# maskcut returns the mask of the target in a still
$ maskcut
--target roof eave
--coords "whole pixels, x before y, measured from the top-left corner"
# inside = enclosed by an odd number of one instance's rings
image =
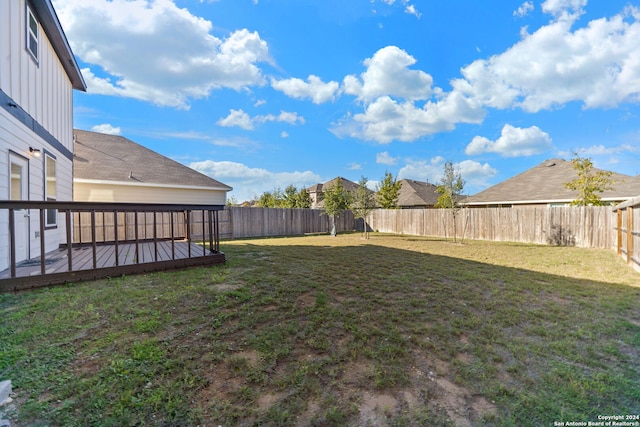
[[[199,190],[216,191],[231,191],[234,189],[229,186],[219,186],[215,187],[188,185],[181,185],[157,183],[136,182],[108,180],[100,180],[80,178],[73,178],[73,183],[99,185],[111,185],[130,186],[143,187],[162,188],[185,189]]]
[[[50,0],[30,0],[30,3],[35,10],[42,26],[59,58],[61,63],[71,82],[74,89],[85,92],[87,87],[76,60],[52,4]]]

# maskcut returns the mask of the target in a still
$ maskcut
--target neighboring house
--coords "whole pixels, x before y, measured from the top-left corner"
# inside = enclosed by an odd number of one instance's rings
[[[436,204],[440,195],[436,190],[437,186],[431,183],[406,179],[400,180],[401,186],[398,199],[398,207],[405,209],[433,208]]]
[[[233,188],[142,146],[124,137],[80,130],[74,130],[75,150],[73,165],[74,201],[144,203],[225,205],[227,192]]]
[[[0,0],[0,200],[27,201],[72,201],[73,126],[73,90],[86,91],[86,86],[70,47],[50,0]],[[40,229],[38,216],[27,210],[14,210],[15,232],[11,233],[8,226],[8,209],[0,211],[0,270],[8,267],[10,256],[10,235],[14,237],[17,263],[40,255]],[[44,232],[47,251],[58,247],[65,234],[64,221],[59,221],[57,210],[50,209],[46,213]]]
[[[544,206],[566,206],[578,197],[577,191],[566,189],[565,184],[577,178],[577,174],[571,162],[560,159],[550,159],[526,171],[466,199],[463,204],[469,207],[521,207]],[[615,182],[612,189],[599,194],[604,202],[615,204],[622,202],[640,194],[640,176],[635,177],[613,173],[610,178]],[[595,172],[601,170],[593,168]]]
[[[337,183],[339,179],[342,185],[345,190],[350,192],[354,192],[358,189],[358,184],[341,177],[337,177],[333,179],[324,183],[319,183],[307,188],[312,202],[311,208],[315,209],[319,209],[323,208],[324,204],[324,191]]]

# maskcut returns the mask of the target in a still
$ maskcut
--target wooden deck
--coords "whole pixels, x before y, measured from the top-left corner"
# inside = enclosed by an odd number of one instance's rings
[[[15,277],[11,277],[10,269],[0,271],[0,292],[21,290],[83,280],[90,280],[136,273],[155,271],[194,266],[211,265],[225,262],[225,255],[220,252],[210,252],[205,246],[186,241],[172,241],[152,241],[148,242],[88,245],[78,245],[71,248],[61,248],[50,252],[45,255],[44,267],[40,257],[16,264]],[[116,261],[116,249],[118,256]]]

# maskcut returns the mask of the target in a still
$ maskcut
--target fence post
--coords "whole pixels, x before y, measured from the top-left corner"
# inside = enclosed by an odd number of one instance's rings
[[[634,252],[634,240],[633,229],[634,223],[633,218],[634,206],[629,206],[625,209],[627,209],[627,264],[631,264]]]

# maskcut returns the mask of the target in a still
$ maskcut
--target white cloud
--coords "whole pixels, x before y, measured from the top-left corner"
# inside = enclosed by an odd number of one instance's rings
[[[587,0],[546,0],[541,5],[543,12],[558,17],[565,15],[568,16],[573,16],[580,15],[587,3]]]
[[[280,135],[283,138],[288,138],[289,136],[289,135],[286,131],[282,131]]]
[[[185,8],[178,8],[172,0],[149,1],[95,0],[88,2],[84,0],[54,0],[54,5],[75,54],[85,62],[93,65],[89,72],[82,70],[88,86],[88,92],[129,97],[165,106],[189,108],[189,100],[206,97],[212,90],[220,88],[240,89],[266,83],[258,64],[269,60],[267,43],[257,33],[244,29],[234,31],[222,39],[211,35],[212,22],[193,15]]]
[[[354,162],[353,162],[349,164],[347,168],[349,170],[362,170],[362,165],[358,163]]]
[[[487,152],[497,153],[504,157],[508,157],[529,156],[541,153],[551,148],[551,139],[549,135],[536,126],[525,128],[520,128],[505,124],[501,132],[501,136],[494,142],[485,137],[479,136],[474,137],[470,144],[466,146],[465,153],[469,155],[475,155]]]
[[[293,125],[300,124],[304,124],[305,120],[302,116],[298,116],[297,112],[289,112],[283,111],[277,116],[272,114],[264,115],[259,115],[251,117],[241,109],[237,110],[231,109],[228,116],[220,119],[216,123],[217,125],[225,127],[232,127],[236,126],[246,130],[253,130],[256,124],[262,124],[268,122],[284,122]]]
[[[254,128],[252,119],[241,109],[237,110],[231,109],[229,114],[227,117],[219,119],[216,123],[217,125],[225,127],[232,127],[236,126],[246,130],[251,130]]]
[[[376,158],[376,162],[377,164],[381,164],[390,165],[388,166],[396,165],[398,161],[398,158],[395,158],[389,155],[390,154],[386,151],[378,153],[377,152]]]
[[[395,140],[407,142],[411,142],[423,136],[454,129],[456,123],[481,123],[485,113],[468,99],[458,93],[452,92],[436,102],[429,101],[421,108],[415,106],[413,102],[398,102],[387,96],[379,97],[372,103],[368,105],[364,113],[356,115],[334,125],[331,131],[338,136],[346,136],[379,142],[385,144]]]
[[[446,160],[442,156],[437,156],[428,161],[424,160],[413,160],[408,162],[405,166],[401,168],[398,174],[398,179],[411,179],[430,182],[437,185],[441,181]],[[469,160],[465,160],[458,163],[454,163],[454,167],[458,170],[465,181],[465,186],[464,193],[468,193],[488,186],[488,180],[497,174],[497,171],[487,163],[482,164],[478,162]]]
[[[239,201],[243,201],[250,200],[260,195],[266,191],[270,191],[276,188],[285,188],[289,185],[292,184],[299,188],[305,188],[309,186],[322,181],[320,176],[310,171],[278,172],[274,172],[261,168],[253,168],[241,163],[226,161],[217,162],[209,160],[190,163],[189,167],[233,187],[233,192],[229,195],[234,197]]]
[[[317,76],[313,75],[309,75],[306,82],[301,79],[294,78],[279,80],[271,79],[271,86],[275,89],[281,91],[291,98],[302,99],[310,98],[315,105],[334,100],[339,88],[339,83],[334,81],[325,83]]]
[[[421,13],[417,11],[415,5],[411,4],[407,4],[405,7],[405,13],[410,14],[415,16],[419,19],[421,17]]]
[[[523,17],[527,15],[534,9],[534,5],[532,1],[525,1],[517,10],[513,12],[513,15],[519,17]]]
[[[471,189],[474,193],[476,189],[483,189],[489,186],[489,179],[498,174],[497,170],[492,167],[487,163],[483,164],[472,160],[465,160],[457,164],[460,171],[461,175],[465,181],[465,186],[466,190],[465,193],[470,194]]]
[[[475,61],[462,69],[463,79],[456,79],[451,82],[455,90],[475,100],[485,106],[502,109],[518,107],[528,112],[556,108],[573,101],[582,102],[585,108],[614,107],[624,102],[640,102],[640,51],[637,47],[640,36],[640,9],[628,6],[623,12],[609,19],[605,18],[590,21],[586,27],[572,31],[573,20],[567,19],[558,19],[530,34],[503,53],[489,58]],[[556,14],[567,8],[580,9],[584,4],[583,0],[546,1],[545,11]]]
[[[116,135],[121,135],[121,128],[119,127],[115,127],[110,124],[101,124],[93,126],[91,129],[92,131],[105,134]]]
[[[405,51],[395,46],[387,46],[377,51],[373,56],[364,61],[367,70],[358,77],[350,74],[344,78],[343,85],[345,93],[357,96],[359,100],[370,101],[381,96],[397,97],[410,100],[428,99],[433,93],[432,87],[433,79],[429,74],[419,70],[412,70],[407,67],[415,64],[416,60]]]

